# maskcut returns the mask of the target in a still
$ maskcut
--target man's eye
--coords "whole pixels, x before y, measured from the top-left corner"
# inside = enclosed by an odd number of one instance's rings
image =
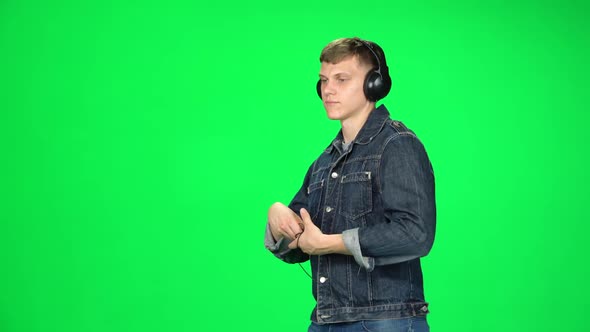
[[[343,78],[339,78],[338,81],[339,82],[343,82],[347,80],[348,79]]]

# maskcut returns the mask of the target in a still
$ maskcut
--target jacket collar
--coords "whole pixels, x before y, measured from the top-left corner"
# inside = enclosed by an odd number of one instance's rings
[[[365,123],[351,144],[357,144],[366,145],[380,132],[384,125],[390,118],[390,114],[384,105],[380,105],[379,107],[371,111]],[[340,130],[338,134],[328,147],[326,148],[326,152],[331,153],[332,149],[335,148],[342,153],[342,143],[343,139],[342,130]]]

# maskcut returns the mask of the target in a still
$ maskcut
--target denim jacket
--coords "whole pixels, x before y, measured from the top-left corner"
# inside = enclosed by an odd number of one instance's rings
[[[371,112],[366,122],[349,148],[345,152],[342,147],[343,136],[341,132],[310,167],[301,188],[288,206],[297,213],[303,206],[309,211],[313,221],[325,234],[342,234],[345,245],[353,256],[337,254],[310,256],[298,249],[292,250],[287,247],[288,241],[282,239],[274,243],[267,227],[266,247],[279,258],[289,263],[301,262],[311,259],[313,295],[317,302],[311,317],[314,322],[322,324],[363,320],[390,319],[427,315],[428,305],[424,297],[420,258],[429,252],[433,244],[435,231],[435,219],[434,176],[429,159],[423,146],[414,133],[399,121],[391,120],[387,110],[383,105]]]

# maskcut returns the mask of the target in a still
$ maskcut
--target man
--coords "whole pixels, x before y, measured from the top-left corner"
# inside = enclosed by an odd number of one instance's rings
[[[265,245],[277,257],[289,263],[296,263],[311,260],[313,291],[317,304],[313,311],[309,331],[430,331],[426,319],[428,305],[424,297],[420,258],[429,252],[434,241],[435,223],[434,176],[430,162],[423,146],[414,133],[399,121],[391,120],[384,105],[375,108],[376,101],[386,96],[392,85],[383,51],[377,44],[357,38],[342,38],[329,43],[322,51],[320,58],[321,66],[317,90],[329,118],[340,121],[341,129],[337,136],[307,171],[301,188],[288,206],[276,202],[269,209]]]

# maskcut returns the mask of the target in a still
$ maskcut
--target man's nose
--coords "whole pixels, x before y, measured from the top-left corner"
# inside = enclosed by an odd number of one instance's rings
[[[332,80],[328,80],[324,82],[323,87],[324,95],[329,95],[334,94],[335,90],[335,86]]]

